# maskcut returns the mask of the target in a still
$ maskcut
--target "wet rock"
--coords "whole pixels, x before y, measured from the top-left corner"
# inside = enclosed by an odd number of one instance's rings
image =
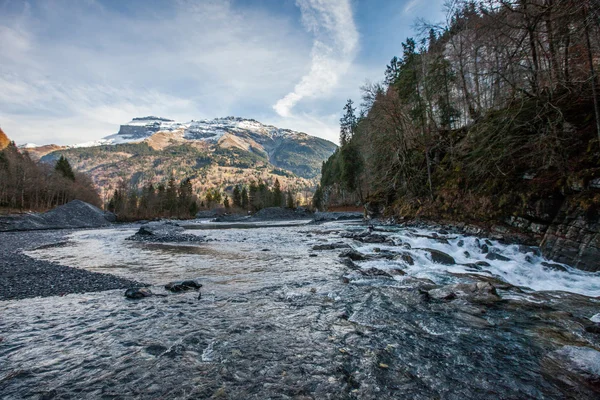
[[[463,254],[466,258],[471,258],[471,254],[467,251],[464,251]]]
[[[462,298],[468,301],[487,303],[499,301],[500,299],[496,290],[495,286],[487,282],[479,282],[475,283],[464,283],[449,285],[439,288],[431,290],[428,293],[431,298],[443,300],[450,300],[456,298]]]
[[[363,261],[367,259],[367,257],[363,254],[355,250],[351,249],[352,250],[346,250],[339,254],[339,257],[345,257],[350,259],[354,261]]]
[[[481,253],[485,254],[489,252],[489,246],[486,244],[482,244],[480,248],[481,248]]]
[[[206,241],[205,237],[184,233],[185,229],[176,223],[169,221],[155,221],[142,225],[139,229],[137,233],[126,239],[128,240],[146,242],[168,243],[175,242],[202,242]]]
[[[414,258],[408,253],[404,253],[400,255],[400,259],[410,266],[413,266],[414,264]]]
[[[463,241],[462,239],[458,241],[457,244],[458,247],[463,247],[464,245],[464,239]]]
[[[422,250],[424,250],[430,253],[432,261],[435,263],[447,265],[452,265],[456,264],[456,262],[453,257],[441,251],[433,249],[426,248]]]
[[[588,347],[572,346],[568,345],[561,348],[548,354],[542,363],[545,374],[554,379],[566,384],[575,388],[582,384],[596,393],[600,393],[600,352],[594,349]]]
[[[146,288],[147,287],[144,287],[140,288],[133,288],[127,289],[124,295],[126,298],[133,299],[140,299],[152,296],[153,294],[150,289]]]
[[[525,254],[529,253],[533,253],[536,256],[541,256],[541,252],[539,248],[533,247],[534,246],[519,245],[518,249],[519,251],[520,252]]]
[[[391,277],[393,276],[387,272],[383,270],[376,268],[372,267],[374,268],[362,269],[360,270],[361,274],[365,276],[374,277],[379,277],[379,276],[392,278]]]
[[[492,266],[487,262],[483,261],[477,261],[475,264],[478,266],[484,267],[488,267]]]
[[[542,262],[541,265],[545,267],[545,269],[548,269],[556,271],[566,272],[569,270],[563,266],[559,264],[546,262]]]
[[[365,243],[384,243],[388,241],[388,239],[386,236],[377,234],[369,234],[369,235],[359,238],[359,240]]]
[[[362,212],[316,212],[313,217],[313,221],[318,222],[332,221],[353,220],[358,220],[363,219],[364,215]]]
[[[509,261],[510,261],[510,258],[504,256],[494,252],[491,252],[486,255],[486,259],[490,260]]]
[[[596,314],[591,317],[590,316],[590,321],[594,322],[595,323],[600,323],[600,313],[599,313],[597,314]]]
[[[199,290],[203,285],[193,280],[187,280],[181,281],[171,282],[165,285],[165,289],[174,292],[180,292],[194,290]]]
[[[350,249],[351,247],[350,245],[342,243],[330,243],[328,244],[316,245],[312,247],[312,250],[317,251],[329,250],[342,249]]]

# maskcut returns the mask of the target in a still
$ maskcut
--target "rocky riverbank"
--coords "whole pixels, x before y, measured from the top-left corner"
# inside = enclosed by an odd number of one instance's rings
[[[63,246],[67,246],[66,235],[72,231],[66,230],[56,230],[52,231],[12,232],[0,232],[0,296],[0,300],[10,300],[36,297],[59,296],[72,293],[96,292],[114,289],[124,289],[134,286],[143,286],[143,283],[107,274],[86,271],[85,269],[74,268],[47,261],[35,259],[23,254],[23,251],[44,248],[57,248]]]

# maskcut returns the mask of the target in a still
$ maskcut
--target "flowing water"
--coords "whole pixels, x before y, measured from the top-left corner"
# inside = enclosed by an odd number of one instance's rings
[[[600,312],[600,274],[586,273],[546,262],[535,249],[420,229],[389,227],[378,233],[390,239],[382,244],[366,244],[346,236],[364,231],[362,225],[338,223],[303,225],[295,223],[256,227],[212,224],[192,226],[188,233],[206,236],[208,242],[189,244],[157,244],[126,241],[137,229],[129,227],[69,233],[66,245],[29,251],[31,257],[147,282],[155,294],[167,294],[161,287],[172,280],[197,279],[204,285],[201,298],[194,292],[152,297],[136,301],[124,299],[123,290],[0,302],[0,398],[75,398],[370,399],[458,399],[597,398],[596,383],[557,376],[556,364],[547,356],[560,349],[600,349],[599,334],[587,331],[592,316]],[[498,289],[499,302],[479,302],[464,298],[434,299],[426,292],[440,285],[491,281]],[[339,250],[313,251],[313,245],[346,244],[372,258],[355,264],[364,270],[388,271],[390,275],[367,275],[340,262]],[[435,263],[427,249],[442,251],[455,259],[454,266]],[[413,265],[398,257],[383,257],[392,254],[409,254]],[[483,245],[503,258],[490,260]]]

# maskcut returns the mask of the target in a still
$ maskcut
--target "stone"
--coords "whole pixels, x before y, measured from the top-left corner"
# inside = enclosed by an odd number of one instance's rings
[[[346,250],[339,254],[339,257],[343,257],[348,258],[354,261],[363,261],[367,259],[367,257],[363,254],[355,250],[351,249],[352,250]]]
[[[474,283],[463,283],[451,285],[448,285],[428,291],[429,297],[440,300],[451,300],[457,298],[462,298],[469,301],[484,303],[491,303],[501,300],[496,290],[495,286],[488,282],[478,282]]]
[[[542,262],[541,265],[545,267],[545,269],[548,269],[556,271],[567,272],[568,270],[563,266],[559,264],[546,262]]]
[[[165,289],[174,292],[180,292],[194,290],[199,290],[203,285],[193,280],[185,280],[183,281],[179,281],[171,282],[165,285]]]
[[[311,248],[316,251],[331,250],[348,248],[351,248],[351,246],[347,244],[341,243],[328,243],[330,244],[316,245]]]
[[[145,287],[140,287],[142,288],[130,288],[126,290],[125,294],[124,294],[126,298],[133,299],[141,299],[143,298],[152,296],[153,294],[150,289],[149,289]]]
[[[504,256],[494,252],[490,252],[486,255],[486,259],[490,260],[509,261],[510,261],[510,258]]]
[[[481,251],[484,255],[485,254],[489,252],[489,248],[487,244],[482,244],[480,248],[481,248]]]
[[[424,250],[430,253],[432,261],[435,263],[447,265],[452,265],[456,264],[456,262],[453,257],[441,251],[433,249],[426,248],[422,250]]]

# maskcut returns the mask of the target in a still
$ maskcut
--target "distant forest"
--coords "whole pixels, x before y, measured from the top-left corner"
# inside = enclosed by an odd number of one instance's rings
[[[600,65],[600,0],[502,0],[464,1],[454,0],[446,3],[447,20],[443,27],[420,22],[417,38],[408,38],[401,44],[402,54],[392,58],[385,70],[385,81],[362,86],[362,102],[357,106],[349,99],[340,122],[340,149],[323,165],[321,182],[314,199],[315,207],[367,204],[371,207],[385,209],[396,215],[486,219],[509,214],[544,196],[563,196],[600,177],[600,122],[598,72]],[[584,201],[591,207],[600,204],[596,193]]]
[[[44,211],[66,203],[74,199],[78,199],[100,207],[102,206],[100,198],[90,178],[85,174],[74,172],[66,158],[62,157],[57,160],[55,164],[43,163],[36,163],[30,159],[28,155],[19,151],[13,142],[0,152],[0,207],[9,211],[25,210]]]
[[[157,185],[149,184],[138,190],[131,187],[123,180],[108,203],[107,209],[115,214],[120,221],[131,221],[143,219],[151,219],[163,217],[170,218],[194,218],[201,209],[223,208],[229,212],[238,212],[257,211],[266,207],[282,207],[295,208],[295,195],[291,191],[283,192],[278,179],[271,188],[264,182],[257,183],[253,181],[248,185],[236,185],[233,189],[231,197],[218,188],[209,188],[201,198],[194,193],[190,177],[177,182],[172,176],[166,185],[161,183]]]

